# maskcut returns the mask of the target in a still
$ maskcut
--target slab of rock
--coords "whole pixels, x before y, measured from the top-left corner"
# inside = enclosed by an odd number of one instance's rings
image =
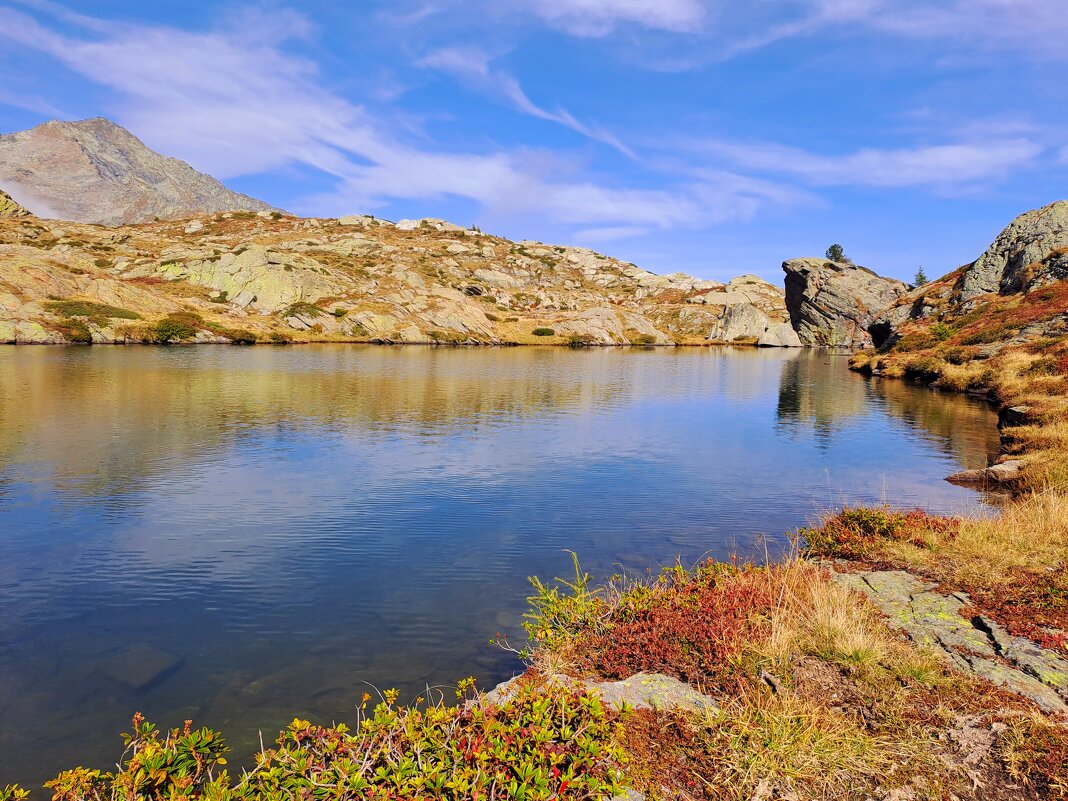
[[[872,338],[868,329],[883,312],[908,289],[907,285],[897,280],[881,277],[869,269],[852,264],[813,258],[801,258],[785,261],[782,266],[785,273],[786,303],[792,325],[803,344],[860,348],[872,346]]]
[[[986,488],[994,487],[1015,481],[1019,478],[1024,465],[1023,461],[1015,460],[1007,460],[986,468],[962,471],[949,476],[945,479],[951,483],[963,486]]]
[[[1041,208],[1024,213],[1011,222],[984,253],[965,272],[960,283],[960,298],[966,302],[981,295],[997,292],[1005,294],[1021,291],[1068,276],[1048,274],[1041,267],[1054,251],[1068,247],[1068,201],[1059,201]],[[1033,269],[1031,265],[1039,265],[1039,269]],[[1055,265],[1052,271],[1058,272]]]
[[[962,671],[974,673],[991,682],[1030,699],[1047,712],[1068,714],[1068,661],[1026,639],[1012,637],[994,622],[982,617],[973,620],[961,613],[971,603],[965,594],[945,595],[934,591],[934,587],[903,570],[835,574],[835,580],[866,595],[889,619],[890,625],[902,630],[917,644],[932,647]]]
[[[547,681],[574,689],[582,689],[599,694],[606,704],[620,710],[625,706],[637,709],[676,710],[695,712],[714,712],[720,708],[711,697],[702,694],[678,679],[661,674],[639,673],[626,679],[618,681],[602,681],[575,678],[561,674],[553,674]],[[483,696],[483,701],[489,703],[499,703],[509,698],[517,683],[524,677],[520,676],[502,683]]]
[[[757,345],[761,347],[802,347],[803,345],[797,333],[790,324],[785,322],[775,324],[769,327],[757,341]]]

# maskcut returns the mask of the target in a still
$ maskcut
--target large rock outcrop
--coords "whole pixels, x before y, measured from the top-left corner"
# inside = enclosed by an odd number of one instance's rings
[[[868,329],[875,319],[909,289],[903,282],[879,276],[872,270],[849,263],[835,262],[814,258],[800,258],[785,261],[782,266],[785,273],[785,299],[791,323],[803,344],[859,348],[871,346],[872,339]]]
[[[727,342],[749,342],[771,347],[798,347],[802,344],[790,328],[783,290],[754,275],[748,274],[731,279],[726,285],[719,285],[692,297],[689,302],[700,306],[705,314],[706,325],[710,325],[707,336],[709,340]],[[783,326],[791,331],[785,333]]]
[[[0,135],[0,187],[17,197],[23,205],[37,216],[113,226],[225,211],[272,211],[268,204],[230,190],[210,176],[200,173],[184,162],[155,153],[125,129],[101,117],[78,122],[49,122],[23,132]]]
[[[1008,294],[1031,289],[1053,281],[1068,277],[1068,201],[1059,201],[1035,210],[1029,211],[1019,216],[1002,231],[991,246],[964,272],[959,283],[959,296],[961,301],[968,302],[981,295],[993,293]],[[1058,257],[1053,265],[1049,263],[1051,255]]]

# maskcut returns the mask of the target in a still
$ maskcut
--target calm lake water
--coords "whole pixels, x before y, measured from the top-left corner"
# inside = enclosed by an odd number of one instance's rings
[[[122,750],[118,736],[137,709],[166,727],[188,718],[224,730],[239,757],[252,751],[260,729],[268,741],[294,716],[349,722],[366,682],[408,693],[470,675],[490,686],[519,668],[513,658],[486,643],[498,630],[518,635],[530,575],[563,575],[571,548],[598,575],[673,561],[781,551],[786,533],[838,503],[888,499],[941,512],[975,509],[981,499],[942,480],[950,471],[983,465],[998,446],[994,415],[985,404],[892,381],[871,381],[848,372],[845,357],[821,351],[702,349],[471,349],[326,346],[240,348],[203,346],[184,348],[0,348],[0,782],[36,783],[80,762],[107,768]]]

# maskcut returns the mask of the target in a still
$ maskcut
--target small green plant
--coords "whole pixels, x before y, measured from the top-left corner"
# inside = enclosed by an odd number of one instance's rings
[[[16,784],[0,787],[0,801],[24,801],[29,798],[30,794],[28,790],[23,789]]]
[[[532,336],[542,337],[554,336],[556,332],[554,329],[546,327],[538,327],[532,330]]]
[[[315,318],[326,314],[325,310],[314,304],[306,302],[296,302],[287,307],[281,314],[282,318],[287,318],[297,316]]]
[[[848,260],[841,245],[837,243],[834,243],[827,248],[825,255],[828,260],[832,262],[844,262]]]
[[[920,266],[917,270],[914,277],[914,286],[919,287],[925,285],[929,280],[922,266]]]
[[[434,701],[422,696],[410,707],[397,706],[398,690],[386,689],[371,713],[364,712],[372,695],[364,693],[355,731],[342,724],[326,728],[295,718],[272,746],[257,754],[255,767],[232,778],[225,768],[228,748],[218,733],[209,729],[192,730],[190,721],[164,735],[136,714],[132,734],[122,735],[127,748],[114,773],[75,767],[46,784],[56,801],[120,801],[182,799],[193,801],[281,801],[285,799],[332,799],[339,801],[438,799],[442,801],[505,798],[521,801],[574,801],[615,796],[627,788],[619,768],[626,757],[618,744],[618,720],[597,695],[530,680],[522,681],[508,700],[492,704],[481,701],[471,678],[459,682],[454,693],[460,705],[447,705],[441,692]],[[24,791],[10,786],[0,801],[22,801]]]
[[[169,315],[159,321],[150,329],[151,341],[160,344],[166,344],[195,337],[198,331],[204,324],[200,315],[192,312],[177,312]]]
[[[270,341],[275,344],[290,344],[293,338],[287,333],[280,331],[272,331],[269,336]]]
[[[943,342],[949,339],[954,333],[954,329],[943,321],[939,320],[931,328],[931,333],[939,342]]]

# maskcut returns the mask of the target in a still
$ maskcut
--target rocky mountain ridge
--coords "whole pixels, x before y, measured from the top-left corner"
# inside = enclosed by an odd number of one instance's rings
[[[434,219],[393,223],[367,216],[311,220],[265,211],[202,215],[184,220],[111,228],[25,217],[0,220],[0,343],[329,341],[557,344],[697,344],[712,340],[796,346],[800,343],[789,326],[783,291],[754,276],[743,276],[725,284],[681,274],[661,276],[586,249],[507,240]]]
[[[198,171],[182,161],[155,153],[127,130],[106,119],[96,118],[77,122],[52,121],[23,132],[0,135],[0,188],[17,197],[23,206],[39,216],[112,226],[186,217],[196,214],[238,210],[272,211],[268,204],[228,189],[215,179]]]

